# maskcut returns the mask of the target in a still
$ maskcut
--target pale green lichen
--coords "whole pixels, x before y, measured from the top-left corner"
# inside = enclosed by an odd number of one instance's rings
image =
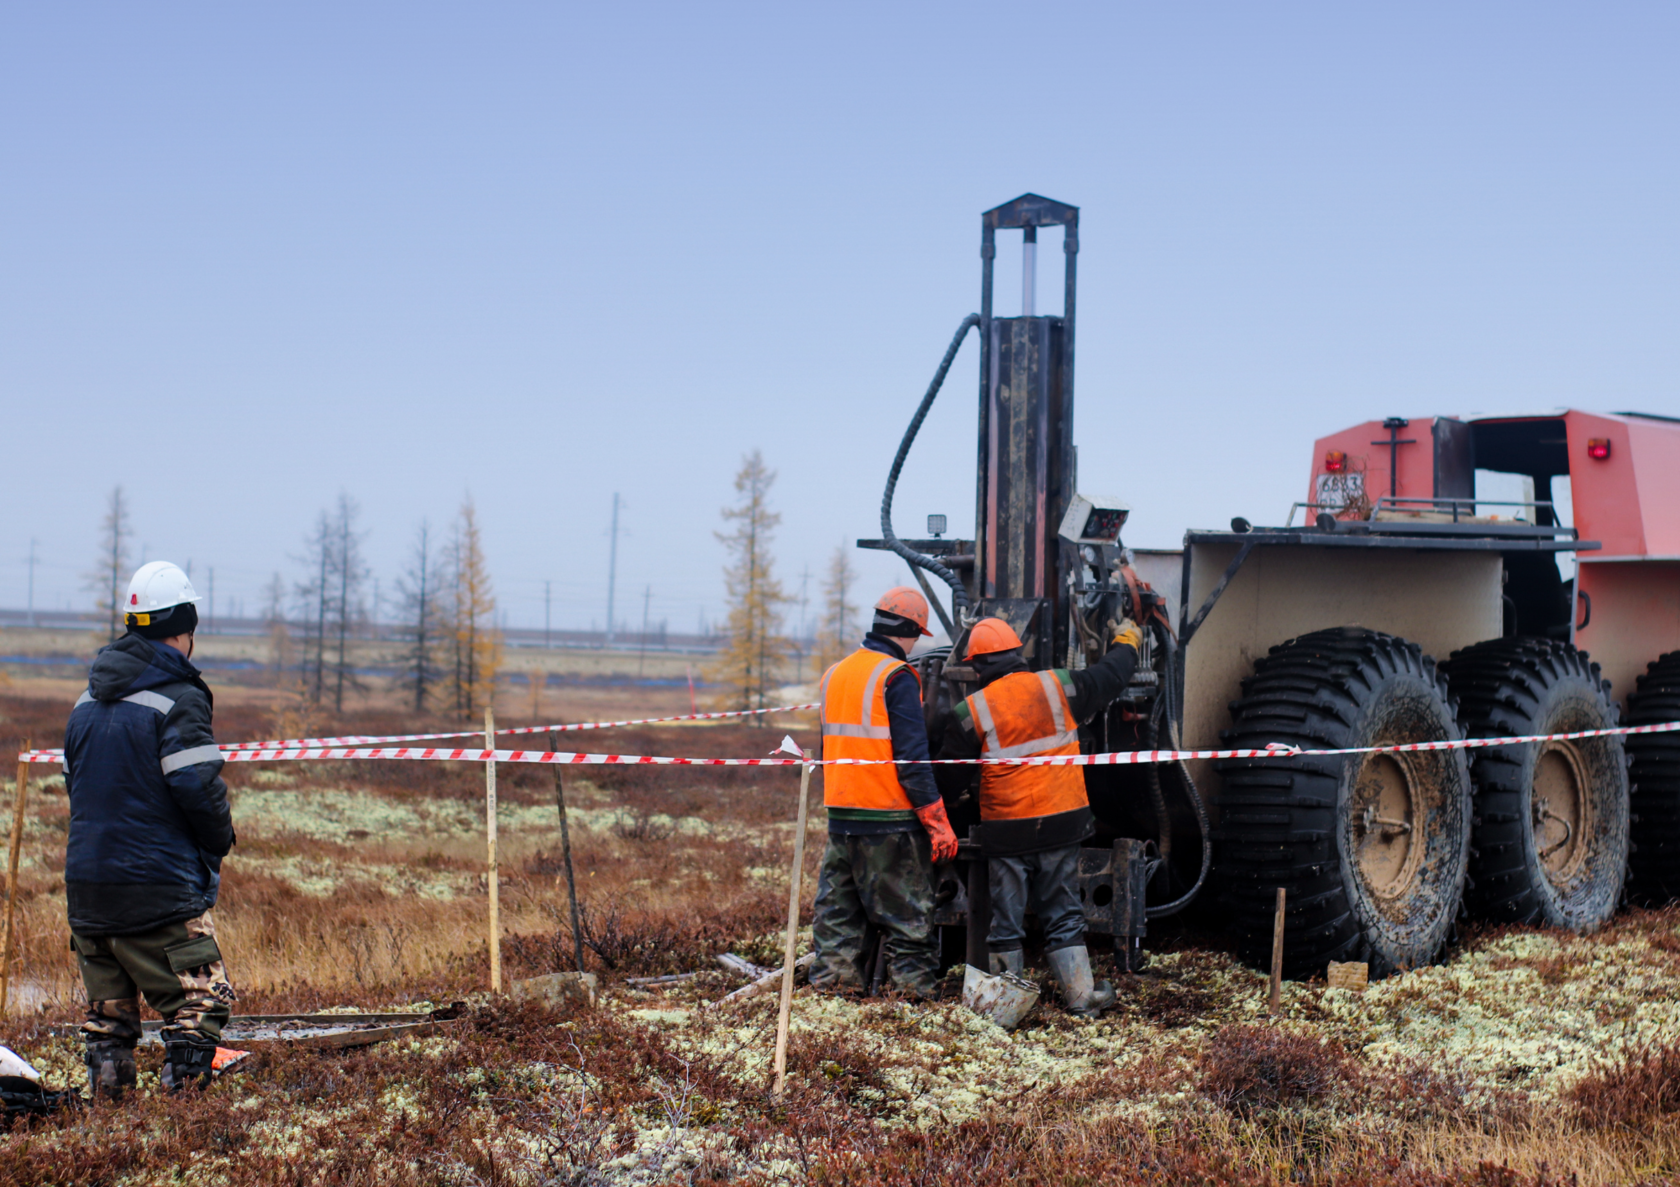
[[[412,897],[435,901],[447,901],[470,893],[481,879],[474,873],[430,870],[418,866],[393,863],[349,863],[294,854],[280,857],[241,856],[236,853],[228,859],[228,865],[239,871],[273,877],[287,883],[302,894],[323,898],[332,896],[350,883],[364,883],[393,896]]]
[[[1547,933],[1524,933],[1504,937],[1441,966],[1416,970],[1373,984],[1364,995],[1328,994],[1322,1004],[1348,1041],[1371,1059],[1418,1058],[1445,1059],[1482,1082],[1523,1089],[1542,1098],[1558,1098],[1598,1061],[1618,1051],[1648,1043],[1680,1041],[1680,1002],[1672,995],[1672,973],[1651,958],[1650,942],[1642,938],[1612,942]],[[1567,972],[1544,978],[1532,963],[1567,961]]]
[[[231,806],[237,824],[252,835],[268,836],[295,833],[314,839],[343,842],[353,833],[382,837],[420,831],[427,818],[405,803],[363,791],[310,789],[246,788],[232,793]]]

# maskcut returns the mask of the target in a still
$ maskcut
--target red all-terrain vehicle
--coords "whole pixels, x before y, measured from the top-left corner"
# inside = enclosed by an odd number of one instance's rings
[[[1182,553],[1135,554],[1122,544],[1126,505],[1078,490],[1072,429],[1078,208],[1029,194],[983,214],[981,311],[964,319],[898,450],[883,499],[881,536],[858,544],[901,554],[930,596],[951,642],[917,656],[930,717],[977,686],[961,658],[970,624],[990,614],[1011,622],[1033,667],[1081,667],[1101,657],[1109,621],[1128,616],[1146,625],[1141,662],[1126,695],[1080,732],[1086,751],[1288,745],[1317,749],[1566,732],[1680,718],[1680,421],[1628,413],[1373,420],[1316,442],[1308,496],[1275,528],[1234,519],[1227,530],[1187,532]],[[1437,958],[1462,914],[1592,930],[1622,903],[1631,868],[1635,893],[1663,898],[1680,889],[1680,734],[1653,734],[1465,749],[1085,768],[1099,830],[1081,864],[1089,930],[1113,936],[1122,963],[1134,961],[1148,922],[1214,892],[1221,921],[1256,961],[1270,953],[1276,889],[1289,890],[1284,969],[1292,978],[1322,972],[1328,960],[1368,961],[1375,976]],[[891,523],[893,488],[920,425],[970,328],[980,345],[975,539],[898,539]],[[968,875],[943,887],[942,923],[968,930],[969,961],[984,967],[985,863],[968,859]],[[1025,279],[1020,317],[993,315],[992,266],[1000,233],[1022,232]],[[1038,231],[1063,228],[1063,314],[1040,316],[1033,309]],[[1477,490],[1477,476],[1505,475],[1503,496]],[[949,610],[935,597],[929,574],[950,586]],[[973,803],[950,806],[960,836]]]

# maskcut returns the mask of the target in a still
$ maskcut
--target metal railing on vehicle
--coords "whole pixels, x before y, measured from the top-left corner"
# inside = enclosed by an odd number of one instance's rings
[[[1374,521],[1382,510],[1451,513],[1453,523],[1460,522],[1461,509],[1467,509],[1464,514],[1474,519],[1477,507],[1520,507],[1534,509],[1533,522],[1538,522],[1538,510],[1543,507],[1552,513],[1553,526],[1559,526],[1554,503],[1550,501],[1530,500],[1494,500],[1471,497],[1413,497],[1392,495],[1379,497],[1367,520]]]

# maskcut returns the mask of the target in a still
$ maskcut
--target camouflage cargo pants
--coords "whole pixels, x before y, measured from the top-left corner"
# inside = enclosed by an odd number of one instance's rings
[[[140,996],[165,1019],[164,1037],[195,1035],[213,1042],[218,1039],[236,998],[216,942],[211,914],[206,914],[141,933],[110,936],[89,936],[72,932],[71,945],[77,955],[89,1003],[87,1019],[80,1030],[88,1039],[108,1039],[131,1044],[141,1036]]]
[[[936,987],[940,952],[932,921],[934,897],[930,843],[925,831],[917,830],[875,835],[830,834],[820,871],[814,914],[815,959],[810,974],[811,985],[829,989],[863,989],[865,930],[870,923],[885,934],[885,959],[893,984],[920,997],[931,997]]]

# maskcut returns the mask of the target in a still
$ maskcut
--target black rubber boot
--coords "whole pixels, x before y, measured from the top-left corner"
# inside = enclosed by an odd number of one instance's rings
[[[1082,945],[1046,953],[1052,972],[1060,986],[1064,1005],[1069,1012],[1079,1017],[1093,1019],[1116,1002],[1116,992],[1107,980],[1093,981],[1088,950]]]
[[[173,1093],[189,1088],[203,1088],[210,1082],[216,1046],[215,1041],[196,1036],[190,1037],[182,1036],[165,1039],[165,1062],[162,1074],[162,1082],[166,1091]]]
[[[104,1038],[87,1038],[85,1056],[91,1093],[95,1097],[115,1101],[121,1100],[126,1091],[137,1084],[137,1070],[133,1044],[120,1040]]]
[[[1003,952],[988,952],[988,972],[994,975],[1009,973],[1019,976],[1023,974],[1024,966],[1024,952],[1021,948]]]

